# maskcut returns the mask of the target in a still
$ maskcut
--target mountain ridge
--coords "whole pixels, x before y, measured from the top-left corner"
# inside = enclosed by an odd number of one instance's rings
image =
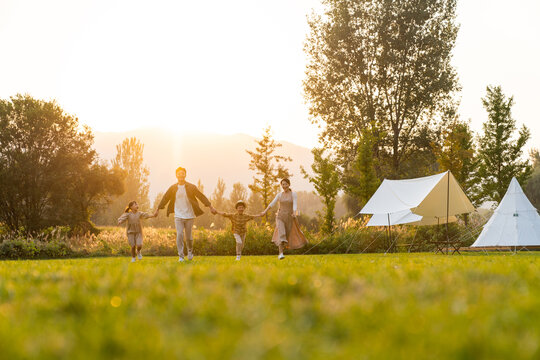
[[[204,187],[204,194],[210,197],[216,186],[218,177],[222,178],[226,185],[226,195],[230,192],[234,183],[239,182],[246,186],[253,182],[254,171],[249,170],[250,155],[245,150],[255,151],[257,138],[243,133],[238,133],[229,135],[217,134],[209,132],[196,132],[183,133],[156,128],[139,129],[122,132],[106,132],[94,131],[94,148],[102,160],[111,161],[116,155],[116,145],[120,144],[125,138],[136,137],[144,144],[143,156],[145,165],[149,168],[150,173],[149,178],[150,188],[149,193],[150,201],[153,202],[157,194],[166,190],[170,185],[176,181],[174,171],[180,165],[187,169],[187,181],[195,183],[200,179]],[[314,159],[310,149],[287,141],[275,140],[283,146],[276,149],[276,154],[290,156],[294,161],[285,163],[286,168],[292,173],[291,180],[293,189],[300,191],[313,191],[313,186],[301,175],[300,165],[309,170]]]

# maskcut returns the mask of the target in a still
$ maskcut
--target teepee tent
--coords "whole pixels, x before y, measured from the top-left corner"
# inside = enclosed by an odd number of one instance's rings
[[[489,220],[485,225],[480,235],[471,247],[510,246],[514,247],[523,246],[540,246],[540,217],[537,211],[525,195],[517,180],[513,177],[505,195]]]

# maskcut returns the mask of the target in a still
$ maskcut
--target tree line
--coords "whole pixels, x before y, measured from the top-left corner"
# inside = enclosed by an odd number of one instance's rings
[[[486,119],[479,134],[472,132],[469,121],[461,119],[458,112],[460,86],[457,72],[450,62],[459,27],[456,21],[456,0],[354,0],[323,0],[324,12],[312,14],[308,20],[310,30],[304,48],[307,58],[304,93],[312,123],[321,128],[320,146],[312,150],[314,161],[309,171],[302,168],[302,173],[313,185],[324,206],[319,215],[322,231],[331,232],[334,227],[336,199],[344,193],[349,215],[355,215],[371,196],[384,178],[398,179],[424,176],[447,170],[451,171],[476,206],[488,201],[500,202],[513,175],[517,178],[536,207],[540,207],[540,164],[538,150],[533,149],[526,159],[524,148],[530,138],[530,130],[525,126],[518,127],[512,115],[513,97],[505,94],[501,86],[488,85],[481,101],[486,111]],[[33,99],[27,95],[17,95],[7,100],[0,100],[0,221],[11,230],[37,231],[48,226],[68,224],[79,231],[95,231],[90,217],[101,223],[116,216],[129,200],[138,199],[143,208],[150,207],[148,177],[149,172],[143,163],[143,145],[136,139],[127,139],[117,146],[117,155],[110,164],[100,160],[92,148],[93,137],[89,128],[80,125],[77,118],[64,112],[57,103]],[[254,212],[265,208],[279,188],[277,179],[290,176],[286,166],[291,158],[275,154],[280,145],[273,140],[267,127],[254,150],[248,150],[252,161],[247,165],[255,174],[251,185],[234,184],[230,198],[224,197],[226,186],[221,179],[210,198],[218,206],[230,207],[234,199],[247,196],[249,209]],[[221,220],[213,219],[214,225],[219,227]],[[211,219],[201,219],[207,227]]]
[[[304,49],[308,59],[304,88],[312,123],[323,129],[320,135],[321,147],[313,150],[315,162],[312,168],[315,175],[310,179],[327,205],[325,229],[332,229],[332,199],[340,188],[347,194],[351,213],[357,213],[371,196],[384,178],[397,179],[425,176],[448,170],[452,172],[474,204],[478,206],[486,201],[500,202],[513,175],[525,186],[528,195],[538,208],[538,151],[534,149],[529,153],[533,163],[524,158],[524,146],[530,138],[530,131],[524,124],[519,130],[511,113],[514,97],[505,95],[500,86],[487,86],[485,95],[481,100],[487,114],[481,133],[476,134],[471,130],[470,121],[461,120],[458,113],[460,87],[457,73],[450,62],[459,27],[456,23],[456,0],[359,1],[347,0],[324,0],[324,13],[310,15],[309,22],[310,30]]]
[[[246,151],[251,157],[251,162],[246,166],[254,172],[253,182],[247,186],[239,182],[234,183],[229,191],[223,179],[218,177],[216,186],[212,192],[207,193],[199,178],[196,184],[200,191],[208,195],[211,202],[215,208],[229,212],[233,212],[235,203],[239,200],[246,201],[248,213],[256,214],[264,210],[280,189],[279,180],[291,176],[289,169],[285,168],[285,163],[292,161],[290,157],[283,156],[276,153],[277,149],[282,146],[273,139],[271,133],[271,128],[267,127],[264,131],[261,139],[256,141],[255,149]],[[117,217],[129,201],[138,199],[142,209],[156,208],[164,194],[159,192],[151,203],[148,194],[149,186],[148,177],[149,171],[144,162],[144,145],[137,138],[125,138],[122,143],[116,146],[117,153],[111,164],[115,168],[121,173],[125,174],[124,183],[125,192],[113,198],[110,203],[102,203],[100,208],[96,209],[91,218],[93,222],[99,225],[115,225]],[[300,207],[302,214],[300,218],[301,223],[311,229],[318,230],[320,214],[324,206],[320,198],[312,192],[298,191]],[[205,214],[196,219],[195,223],[197,227],[216,229],[223,229],[227,223],[223,217]],[[174,226],[172,219],[162,217],[148,220],[147,224],[157,227],[170,227]],[[270,216],[263,220],[267,222],[272,222],[274,218]],[[339,214],[343,215],[346,210],[342,205]]]

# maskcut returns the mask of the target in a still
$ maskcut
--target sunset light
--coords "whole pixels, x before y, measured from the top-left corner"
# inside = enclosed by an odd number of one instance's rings
[[[0,0],[0,359],[174,359],[229,360],[438,359],[540,359],[540,287],[540,0]]]

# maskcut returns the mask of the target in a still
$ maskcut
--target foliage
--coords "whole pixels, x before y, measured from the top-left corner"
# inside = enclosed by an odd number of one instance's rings
[[[331,147],[342,161],[344,167],[355,159],[362,131],[369,130],[377,143],[372,155],[378,160],[377,176],[382,177],[388,176],[399,178],[418,174],[417,168],[429,165],[431,151],[427,151],[429,143],[421,140],[430,134],[432,121],[458,88],[456,73],[450,62],[458,30],[455,20],[456,0],[401,1],[379,0],[374,1],[326,0],[324,14],[310,16],[309,23],[311,30],[305,46],[308,62],[304,84],[305,95],[309,104],[312,121],[323,128],[321,139],[326,147]]]
[[[215,221],[218,216],[211,214],[211,212],[207,211],[205,211],[202,215],[197,217],[194,222],[195,226],[195,227],[206,228],[214,228],[215,226]],[[200,178],[197,182],[197,187],[200,192],[204,194],[204,187]],[[173,218],[171,221],[173,229],[175,227]],[[224,183],[223,186],[225,186]],[[214,206],[215,208],[215,203]],[[204,212],[204,207],[203,210]]]
[[[79,126],[78,119],[65,113],[57,103],[37,100],[27,95],[17,95],[7,100],[0,100],[0,220],[12,231],[24,230],[33,233],[52,225],[70,225],[92,230],[93,226],[88,219],[93,208],[108,196],[122,191],[119,174],[98,163],[96,153],[92,150],[93,136],[89,128]]]
[[[210,200],[211,200],[212,206],[220,211],[226,211],[228,208],[228,199],[225,197],[226,185],[223,179],[218,177],[217,183],[213,193]],[[225,226],[225,221],[226,219],[221,216],[217,216],[213,218],[216,228],[221,229]]]
[[[470,191],[474,187],[476,167],[477,167],[476,150],[474,140],[474,136],[470,128],[469,122],[465,122],[460,120],[455,107],[448,109],[446,115],[450,118],[447,122],[447,126],[442,133],[442,143],[433,143],[432,146],[438,162],[440,171],[445,171],[450,170],[464,191],[470,195]]]
[[[247,208],[249,213],[252,214],[257,214],[261,212],[265,209],[262,198],[261,194],[256,192],[250,191],[250,195],[248,199]],[[264,220],[264,218],[258,218],[254,220],[254,221],[258,223],[262,223]]]
[[[148,193],[149,189],[149,185],[148,181],[149,171],[148,167],[144,165],[143,160],[144,145],[137,138],[133,137],[124,139],[122,143],[116,146],[117,152],[115,159],[113,161],[113,167],[121,169],[126,172],[125,186],[127,199],[136,200],[142,209],[149,206]]]
[[[325,208],[323,218],[322,232],[331,233],[334,227],[335,217],[334,211],[336,203],[336,198],[341,187],[340,177],[340,173],[336,165],[331,158],[324,158],[324,149],[319,149],[315,148],[311,150],[315,160],[311,166],[314,175],[312,176],[307,173],[303,167],[301,167],[301,171],[305,178],[309,180],[313,185],[317,194],[322,198]]]
[[[0,233],[0,259],[16,259],[112,256],[129,256],[130,250],[124,228],[118,227],[101,227],[99,234],[71,235],[73,231],[66,227],[49,228],[34,236],[18,233],[6,232]],[[317,220],[301,214],[299,220],[302,229],[309,242],[304,248],[288,252],[294,254],[362,253],[377,252],[386,252],[390,250],[390,243],[385,228],[365,227],[365,220],[355,220],[351,218],[339,221],[331,234],[320,232]],[[219,230],[202,226],[195,226],[193,230],[194,244],[194,251],[197,256],[218,256],[235,254],[235,242],[231,229],[231,223],[227,220],[225,229]],[[435,246],[431,243],[435,239],[444,239],[446,235],[444,228],[435,226],[392,226],[392,241],[396,243],[398,248],[408,252],[433,251]],[[171,227],[163,228],[144,227],[143,254],[153,256],[176,256],[176,234],[173,221],[169,216]],[[243,255],[268,255],[275,254],[277,249],[271,241],[274,230],[273,224],[250,221]],[[459,238],[465,246],[469,246],[477,237],[486,219],[473,217],[468,227],[458,224],[449,224],[449,235],[450,239]]]
[[[253,184],[249,185],[252,192],[260,194],[264,208],[266,208],[275,194],[279,191],[279,179],[290,177],[290,173],[281,163],[293,160],[289,157],[274,154],[275,150],[282,145],[274,141],[271,136],[271,129],[270,126],[264,130],[262,140],[257,141],[257,148],[253,151],[245,150],[252,157],[249,165],[249,169],[255,171],[255,175],[253,179]]]
[[[349,203],[349,208],[354,214],[358,213],[363,206],[374,193],[380,184],[380,181],[376,173],[377,162],[373,157],[373,151],[375,144],[372,134],[369,130],[363,128],[355,161],[349,164],[346,168],[343,174],[343,185],[346,193],[353,198]]]
[[[145,220],[145,223],[149,226],[155,227],[158,228],[174,228],[175,226],[174,221],[174,217],[172,216],[157,216],[159,217],[152,218]],[[160,202],[164,195],[164,192],[161,192],[156,195],[151,208],[156,210]]]
[[[488,120],[483,125],[483,132],[479,140],[477,185],[475,198],[478,204],[486,200],[500,202],[506,192],[512,178],[515,177],[523,185],[531,174],[531,167],[528,161],[521,160],[524,146],[530,137],[530,131],[524,124],[515,139],[516,123],[511,114],[511,109],[513,105],[513,97],[508,98],[504,95],[500,86],[488,86],[486,97],[482,99],[484,107],[488,113]]]
[[[0,259],[39,259],[62,258],[75,256],[75,253],[67,242],[65,238],[53,237],[47,241],[47,240],[36,238],[29,238],[22,235],[15,236],[16,237],[0,242]]]
[[[247,203],[248,196],[248,192],[246,187],[242,184],[242,183],[238,182],[233,184],[233,188],[229,197],[229,210],[233,210],[236,203],[241,200]]]
[[[148,167],[144,165],[144,159],[143,155],[144,149],[144,144],[135,137],[123,139],[121,144],[116,145],[117,154],[112,162],[113,169],[124,175],[124,192],[115,198],[94,217],[96,223],[103,225],[115,225],[117,219],[130,201],[137,201],[141,211],[150,211],[150,203],[148,195],[149,189],[149,183],[148,181],[149,171]]]
[[[540,153],[536,148],[530,151],[530,156],[533,164],[532,168],[533,170],[532,174],[530,178],[525,185],[524,190],[528,198],[536,209],[540,209]]]

